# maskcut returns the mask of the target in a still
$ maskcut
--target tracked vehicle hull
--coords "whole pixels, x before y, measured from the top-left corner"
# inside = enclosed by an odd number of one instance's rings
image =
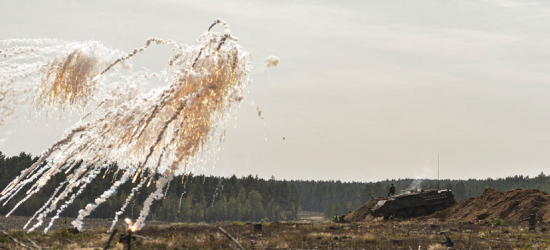
[[[371,209],[370,213],[375,217],[384,217],[384,219],[395,218],[404,219],[412,217],[418,217],[428,215],[454,205],[457,204],[451,190],[419,190],[417,191],[410,191],[407,193],[385,198],[378,200],[375,206]]]

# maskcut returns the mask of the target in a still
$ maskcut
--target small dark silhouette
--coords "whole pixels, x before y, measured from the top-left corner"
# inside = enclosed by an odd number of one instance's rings
[[[536,216],[535,214],[531,214],[529,220],[529,232],[532,232],[530,231],[536,232]]]
[[[443,245],[448,247],[452,247],[454,246],[454,242],[452,240],[449,236],[446,236],[446,240],[440,243]]]
[[[395,195],[395,188],[393,184],[391,184],[391,186],[389,190],[388,196],[392,196]]]
[[[253,226],[255,231],[262,231],[262,224],[254,224]]]
[[[68,232],[74,234],[78,234],[81,232],[75,227],[67,229]]]

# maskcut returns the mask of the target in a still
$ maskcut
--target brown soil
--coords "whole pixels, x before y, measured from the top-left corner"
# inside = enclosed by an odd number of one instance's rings
[[[537,220],[544,223],[550,223],[550,195],[540,190],[528,189],[517,189],[506,191],[497,191],[493,189],[487,188],[479,197],[466,199],[457,205],[431,215],[425,218],[433,218],[444,219],[448,221],[465,222],[476,222],[482,220],[493,220],[498,218],[502,219],[507,223],[517,223],[526,222],[531,214],[536,214]],[[383,196],[370,200],[345,217],[345,222],[369,222],[376,219],[370,215],[369,212],[378,200],[385,198]]]
[[[540,190],[528,189],[517,189],[506,191],[498,191],[488,188],[477,198],[470,198],[463,201],[457,205],[432,215],[429,217],[438,218],[443,218],[447,220],[465,222],[473,222],[481,220],[493,220],[499,218],[508,223],[519,223],[527,221],[531,214],[536,214],[538,220],[546,223],[550,222],[550,195]]]
[[[136,250],[165,249],[237,249],[236,244],[219,231],[220,226],[242,245],[246,249],[417,249],[448,249],[441,244],[449,239],[454,242],[454,249],[547,249],[550,244],[550,235],[540,230],[529,232],[525,226],[511,226],[495,227],[488,225],[441,221],[434,219],[428,222],[415,220],[360,223],[263,223],[261,229],[250,223],[212,224],[174,223],[169,225],[153,226],[148,225],[142,230],[132,234],[142,236],[131,240],[131,249]],[[59,228],[45,234],[41,232],[26,233],[19,230],[5,230],[11,237],[28,246],[35,244],[43,249],[101,249],[106,246],[111,234],[105,232],[105,228],[91,229],[75,234]],[[109,249],[127,249],[126,227],[122,225],[114,236]],[[0,249],[24,249],[8,237],[0,233]]]
[[[0,230],[23,230],[24,225],[25,225],[31,217],[21,216],[12,216],[6,217],[0,214]],[[84,221],[83,230],[97,229],[100,228],[106,229],[110,228],[112,223],[112,219],[99,219],[87,218],[83,220]],[[55,221],[50,230],[63,229],[68,229],[73,227],[70,223],[76,218],[62,217]],[[146,225],[167,225],[171,222],[166,222],[158,221],[150,220],[152,221],[146,221]],[[49,217],[44,220],[44,224],[36,229],[37,232],[42,232],[45,227],[49,225],[51,218]],[[118,220],[117,226],[125,227],[126,225],[123,218]],[[29,225],[27,229],[30,229],[36,222],[36,220],[32,220],[34,221]]]
[[[345,216],[344,219],[345,222],[368,222],[372,221],[377,218],[371,216],[369,212],[379,200],[386,198],[387,197],[378,197],[374,199],[371,199],[366,203],[362,205],[350,213]]]

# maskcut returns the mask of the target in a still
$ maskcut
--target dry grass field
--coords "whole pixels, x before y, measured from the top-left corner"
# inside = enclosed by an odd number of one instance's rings
[[[237,222],[221,224],[197,224],[177,223],[169,224],[157,222],[151,222],[136,234],[146,237],[132,240],[132,249],[237,249],[236,245],[217,229],[221,226],[230,234],[246,249],[450,249],[443,243],[449,238],[453,243],[452,249],[550,249],[550,234],[541,230],[544,226],[537,227],[537,232],[529,232],[526,224],[508,225],[504,222],[486,221],[471,223],[448,222],[436,219],[422,220],[411,219],[406,221],[378,221],[367,223],[299,222],[277,223],[263,223],[261,230],[252,224]],[[106,220],[91,220],[87,222],[93,225],[94,229],[87,229],[80,233],[72,234],[62,223],[45,235],[41,231],[28,234],[18,229],[8,227],[12,226],[16,227],[17,223],[5,224],[4,218],[0,221],[4,230],[17,240],[32,248],[34,243],[44,249],[103,249],[110,235],[105,231],[110,222]],[[0,249],[24,249],[6,236],[0,234]],[[127,234],[121,224],[110,249],[127,249],[126,242],[119,242],[120,235]],[[15,217],[12,221],[25,219]]]

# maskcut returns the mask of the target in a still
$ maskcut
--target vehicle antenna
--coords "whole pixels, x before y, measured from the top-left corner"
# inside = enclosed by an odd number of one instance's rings
[[[437,188],[439,191],[440,187],[439,174],[439,154],[438,157],[438,179]]]

